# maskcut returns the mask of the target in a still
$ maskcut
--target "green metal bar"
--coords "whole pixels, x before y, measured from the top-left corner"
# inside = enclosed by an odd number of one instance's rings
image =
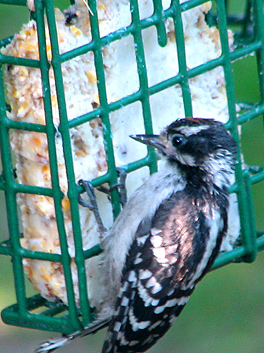
[[[257,239],[257,243],[258,251],[264,250],[264,233],[263,231],[258,233],[261,234]]]
[[[4,47],[11,43],[12,40],[14,36],[10,36],[10,37],[4,39],[0,39],[0,48]]]
[[[238,120],[238,124],[242,125],[243,124],[248,122],[260,115],[264,113],[264,104],[263,104],[259,106],[258,106],[251,110],[240,115],[239,114]]]
[[[12,56],[7,56],[0,53],[0,64],[5,64],[23,66],[35,68],[40,68],[40,62],[37,60],[25,58],[23,58]]]
[[[140,100],[142,96],[142,92],[140,90],[136,92],[120,99],[114,102],[111,102],[109,105],[109,109],[111,112],[119,109],[123,107],[131,104],[136,102]]]
[[[46,38],[44,18],[43,5],[41,1],[36,1],[36,11],[37,27],[40,62],[43,90],[43,97],[47,130],[48,147],[50,160],[51,177],[53,192],[55,210],[61,248],[63,268],[64,269],[65,281],[67,289],[68,303],[71,323],[76,329],[80,329],[81,325],[78,319],[77,309],[74,296],[73,283],[71,271],[71,259],[68,250],[67,237],[64,222],[62,207],[62,200],[58,174],[57,159],[57,155],[55,141],[56,130],[54,126],[53,119],[50,88],[49,77],[49,71],[50,65],[48,61],[46,49]]]
[[[201,0],[191,0],[193,1],[188,1],[181,4],[181,10],[182,12],[187,11],[191,9],[200,5],[204,4],[207,1]]]
[[[222,53],[221,58],[222,56],[223,63],[222,63],[224,71],[226,82],[226,90],[228,101],[228,108],[230,120],[232,124],[231,128],[235,138],[238,143],[239,141],[239,135],[237,129],[236,122],[237,124],[236,117],[236,106],[234,90],[234,81],[230,55],[229,48],[229,44],[227,30],[226,11],[224,1],[220,0],[216,0],[217,6],[219,28],[220,40],[221,41]]]
[[[15,253],[19,254],[22,258],[26,258],[40,260],[45,261],[62,262],[62,256],[59,254],[50,253],[35,251],[29,250],[19,246],[16,251],[14,251],[14,247],[12,245],[12,241],[8,240],[3,242],[0,245],[0,254],[14,256]]]
[[[53,253],[49,253],[37,251],[28,250],[24,248],[21,248],[19,251],[20,255],[24,258],[33,259],[44,261],[60,262],[61,264],[62,260],[62,255]]]
[[[103,113],[103,111],[101,107],[96,108],[98,109],[93,110],[88,113],[82,115],[73,119],[68,122],[69,128],[73,128],[80,125],[88,122],[100,117]]]
[[[96,187],[105,183],[110,183],[111,175],[112,174],[107,173],[106,174],[96,178],[91,181],[92,185],[95,187]],[[82,190],[84,189],[80,186],[79,185],[80,189],[82,189]]]
[[[204,63],[188,70],[188,78],[192,78],[203,73],[211,70],[219,66],[224,65],[225,60],[224,56],[221,56],[217,58],[209,61],[210,62]],[[231,62],[244,57],[253,53],[258,49],[261,48],[262,44],[259,40],[245,47],[237,49],[229,54],[230,60]]]
[[[261,100],[262,105],[264,102],[264,24],[263,5],[263,1],[261,0],[251,0],[250,3],[252,2],[253,7],[254,25],[254,30],[256,39],[260,41],[263,45],[256,51],[257,57],[258,74]],[[264,119],[264,111],[263,114],[262,112]]]
[[[93,15],[90,14],[91,27],[92,39],[95,44],[94,53],[94,60],[97,79],[97,84],[99,96],[101,111],[101,117],[103,125],[103,132],[107,163],[108,167],[108,172],[110,175],[110,179],[109,181],[110,187],[117,183],[117,175],[115,163],[114,153],[112,140],[111,135],[111,126],[109,118],[109,107],[107,97],[106,87],[105,80],[103,59],[102,52],[102,44],[100,35],[96,1],[94,0],[90,0],[89,5]],[[113,215],[115,219],[120,211],[119,193],[117,189],[113,189],[111,193],[111,197],[113,208]]]
[[[232,70],[231,60],[229,52],[229,46],[227,30],[226,11],[225,7],[225,3],[221,0],[216,0],[217,7],[218,19],[220,39],[221,43],[222,51],[222,56],[224,61],[223,66],[225,75],[226,83],[226,91],[228,103],[228,107],[230,120],[230,130],[234,137],[238,143],[240,139],[238,129],[236,113],[236,106],[234,88],[234,82]],[[241,151],[239,146],[238,155],[238,162],[236,166],[236,179],[238,187],[238,191],[237,195],[238,199],[241,223],[241,230],[242,234],[243,244],[248,245],[251,238],[251,230],[249,214],[249,206],[246,193],[242,171]],[[253,254],[250,254],[250,250],[249,245],[247,248],[248,252],[246,258],[245,256],[244,261],[249,262],[252,260]]]
[[[52,317],[56,315],[60,314],[68,309],[67,308],[65,305],[60,305],[62,306],[55,305],[55,306],[48,309],[42,312],[41,315],[45,317],[48,316],[48,317]],[[68,315],[65,319],[67,320],[68,319]]]
[[[241,259],[247,255],[247,253],[244,246],[239,246],[241,247],[237,247],[234,249],[225,253],[221,253],[216,260],[213,266],[212,265],[212,270],[214,270],[223,266],[227,264],[232,263],[239,261],[241,261]]]
[[[243,173],[248,173],[250,177],[250,181],[251,185],[253,185],[260,182],[264,180],[264,171],[259,172],[253,175],[250,175],[250,172],[247,170],[243,170]],[[238,184],[236,183],[229,188],[229,193],[237,193],[239,191]]]
[[[12,120],[7,118],[3,123],[4,123],[6,127],[14,129],[26,131],[32,131],[42,133],[46,133],[46,126],[44,125],[19,121]]]
[[[4,88],[2,67],[1,65],[0,74],[0,133],[1,155],[3,170],[3,176],[5,187],[5,196],[8,219],[8,225],[12,250],[12,261],[15,284],[15,289],[18,307],[22,316],[26,315],[26,307],[24,299],[26,294],[25,289],[24,273],[22,263],[22,259],[19,251],[21,247],[20,242],[20,235],[16,197],[16,193],[14,189],[14,178],[13,174],[12,161],[9,138],[9,131],[2,122],[7,119],[5,109],[5,105]]]
[[[66,334],[73,332],[72,327],[69,322],[68,316],[64,317],[50,317],[46,315],[45,316],[38,314],[28,314],[24,317],[22,317],[19,310],[16,304],[4,309],[1,314],[3,320],[6,324],[36,329],[40,329],[48,331],[55,331],[60,332]],[[45,325],[43,325],[43,321],[45,321]]]
[[[193,115],[192,110],[192,102],[190,89],[188,81],[188,77],[185,46],[184,38],[183,25],[181,15],[181,8],[179,0],[172,0],[172,7],[174,11],[174,15],[173,17],[175,30],[175,34],[177,46],[177,50],[179,69],[179,73],[182,79],[181,84],[183,99],[184,106],[185,116],[191,117]]]
[[[153,0],[154,10],[154,14],[157,19],[156,28],[157,28],[158,38],[158,42],[161,47],[165,47],[167,43],[167,35],[166,30],[164,13],[163,9],[162,2],[161,0]]]
[[[221,253],[216,260],[213,266],[212,265],[212,270],[214,270],[230,263],[239,262],[248,254],[247,249],[243,246],[239,246],[232,250],[224,253]],[[260,251],[264,249],[264,236],[263,232],[259,233],[261,234],[256,240],[256,242],[257,250]]]
[[[141,168],[145,166],[150,166],[152,162],[152,157],[151,155],[147,155],[146,157],[136,161],[137,162],[128,163],[130,164],[122,166],[123,169],[128,173],[129,173],[136,170]]]
[[[25,6],[27,5],[27,1],[25,0],[0,0],[1,5],[2,4],[9,5],[7,4],[12,5]]]
[[[238,187],[237,183],[233,183],[235,184],[231,185],[231,187],[229,187],[229,191],[230,195],[232,193],[237,193],[238,191]]]
[[[27,309],[30,311],[43,307],[48,307],[48,309],[42,312],[38,312],[37,314],[29,314],[29,312],[25,318],[21,317],[18,306],[17,304],[12,305],[2,311],[2,318],[7,324],[26,327],[37,329],[43,329],[49,331],[56,331],[61,332],[66,334],[72,332],[72,327],[70,324],[68,315],[61,316],[58,318],[49,317],[63,312],[66,308],[65,304],[57,303],[52,303],[41,297],[39,293],[30,298],[27,298],[26,301]],[[46,325],[43,325],[43,321],[45,321]]]
[[[70,203],[73,233],[75,244],[75,262],[77,266],[79,290],[80,302],[83,324],[85,326],[91,321],[90,308],[88,298],[86,273],[85,272],[85,263],[81,230],[80,223],[78,203],[78,196],[73,164],[73,159],[71,147],[71,142],[65,98],[60,56],[59,49],[53,2],[51,0],[46,1],[47,11],[47,17],[52,49],[52,65],[54,72],[60,119],[60,123],[59,130],[62,136],[64,156],[68,183],[68,196]],[[72,279],[70,276],[68,284],[72,287],[67,287],[67,293],[73,294],[72,283]],[[74,307],[74,313],[76,313],[76,309]],[[68,262],[64,266],[68,266]]]
[[[98,245],[94,246],[94,247],[84,251],[84,255],[85,259],[87,259],[100,254],[102,251],[101,247]]]
[[[252,1],[251,0],[247,0],[245,12],[245,16],[243,18],[243,27],[241,32],[241,37],[246,37],[247,35],[249,25],[251,22],[252,5]]]
[[[47,188],[43,187],[35,186],[28,185],[18,184],[14,181],[13,182],[13,188],[16,193],[20,193],[33,194],[42,195],[51,197],[53,196],[53,192],[52,189]],[[62,191],[61,194],[62,195],[63,195]]]
[[[90,181],[94,188],[95,187],[99,186],[105,183],[110,183],[111,178],[111,174],[109,173],[107,173]],[[80,193],[84,191],[83,187],[82,186],[78,186],[78,193]]]
[[[140,21],[139,9],[137,0],[130,0],[130,8],[132,19],[134,25],[134,29],[132,33],[134,38],[137,67],[139,82],[141,97],[140,101],[141,101],[144,122],[145,130],[147,134],[152,134],[153,132],[151,113],[149,98],[150,97],[149,90],[147,73],[146,69],[146,65],[142,33],[141,34],[142,29]],[[154,149],[148,147],[148,154],[151,158],[151,162],[149,165],[150,173],[157,172],[157,163]]]
[[[243,58],[246,56],[251,54],[252,53],[254,54],[255,51],[263,46],[263,44],[261,41],[257,40],[257,41],[250,43],[249,43],[245,46],[237,49],[230,53],[230,60],[233,61],[237,60],[238,59]]]
[[[251,176],[251,183],[252,185],[260,182],[264,180],[264,171],[263,171],[261,172],[260,172],[256,174]]]
[[[247,199],[248,209],[248,219],[250,231],[249,233],[251,238],[247,238],[247,242],[244,242],[245,247],[247,251],[248,256],[247,257],[248,262],[252,262],[256,259],[257,253],[257,246],[256,241],[257,237],[255,221],[255,216],[253,198],[251,184],[251,180],[249,172],[246,170],[244,170],[243,173],[245,185]]]
[[[5,241],[0,244],[0,254],[2,255],[6,255],[13,256],[13,252],[14,252],[10,242],[10,240],[6,241]]]
[[[89,43],[73,49],[61,54],[61,63],[68,61],[76,57],[86,54],[90,51],[93,51],[95,48],[95,41],[94,43],[93,41]]]

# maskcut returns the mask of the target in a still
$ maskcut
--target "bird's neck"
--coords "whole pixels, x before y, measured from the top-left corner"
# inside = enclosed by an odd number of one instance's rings
[[[175,167],[183,176],[183,180],[186,179],[187,183],[197,188],[201,188],[208,187],[211,189],[213,186],[217,189],[222,189],[226,190],[234,181],[234,171],[232,165],[231,156],[225,155],[227,156],[219,156],[219,158],[209,158],[204,162],[202,166],[187,166],[178,162],[179,163],[175,163]]]
[[[208,157],[207,161],[205,161],[203,169],[205,173],[205,179],[207,180],[217,187],[221,189],[226,189],[230,187],[234,181],[234,156],[227,153],[223,154],[219,153],[219,155],[212,158]]]

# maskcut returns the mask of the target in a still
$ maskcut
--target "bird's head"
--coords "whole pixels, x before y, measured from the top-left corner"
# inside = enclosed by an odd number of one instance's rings
[[[149,146],[157,149],[163,157],[167,158],[169,162],[186,167],[192,167],[207,171],[211,168],[224,167],[223,164],[226,160],[226,164],[233,169],[236,158],[237,148],[236,142],[232,136],[225,128],[223,124],[212,119],[190,118],[176,120],[162,131],[160,135],[131,135],[132,138]]]

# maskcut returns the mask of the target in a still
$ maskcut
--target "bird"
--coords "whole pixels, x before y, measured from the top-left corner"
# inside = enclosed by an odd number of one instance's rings
[[[163,168],[150,176],[148,180],[132,194],[111,229],[101,236],[101,245],[104,252],[104,258],[101,267],[101,305],[97,318],[87,329],[46,344],[38,352],[52,351],[73,338],[86,335],[104,326],[109,326],[103,348],[101,353],[132,353],[145,352],[165,334],[182,311],[198,283],[210,269],[219,253],[221,243],[226,235],[228,223],[229,194],[228,190],[232,183],[237,159],[237,143],[221,122],[209,118],[190,118],[176,119],[158,135],[149,134],[131,135],[133,139],[157,150],[164,163]]]

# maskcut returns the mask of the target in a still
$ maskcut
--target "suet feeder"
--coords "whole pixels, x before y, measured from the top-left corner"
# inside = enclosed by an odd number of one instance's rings
[[[90,41],[77,47],[60,52],[61,40],[58,19],[52,0],[37,0],[31,5],[30,16],[35,21],[37,57],[19,56],[19,46],[16,54],[2,50],[0,56],[0,136],[2,167],[0,178],[0,189],[5,195],[10,238],[0,244],[0,254],[10,257],[12,262],[16,295],[16,303],[2,310],[2,320],[8,324],[67,334],[80,329],[93,320],[93,312],[89,304],[85,263],[90,258],[100,254],[100,244],[95,244],[89,249],[83,245],[78,202],[78,196],[83,190],[76,182],[75,152],[82,153],[79,140],[73,141],[73,129],[81,130],[82,126],[88,123],[101,131],[105,157],[105,162],[100,175],[90,178],[94,187],[107,183],[111,186],[117,183],[116,156],[112,139],[113,127],[111,115],[127,107],[138,105],[141,113],[138,118],[147,133],[152,133],[154,122],[152,100],[160,93],[172,94],[170,89],[175,86],[181,93],[180,102],[184,116],[192,116],[194,95],[190,87],[191,83],[205,74],[219,68],[223,72],[227,113],[226,126],[239,143],[241,136],[241,126],[264,114],[264,21],[262,0],[247,0],[244,14],[237,16],[229,13],[229,7],[232,1],[215,0],[211,9],[207,2],[202,0],[191,0],[181,3],[177,0],[172,0],[166,9],[161,0],[151,0],[153,12],[145,17],[140,13],[139,0],[127,1],[132,21],[123,27],[118,27],[106,34],[100,27],[101,1],[88,0],[87,15],[89,19]],[[240,234],[232,249],[221,253],[214,264],[215,268],[234,262],[253,262],[258,252],[264,248],[264,231],[256,231],[252,185],[264,181],[264,172],[261,168],[245,166],[241,156],[236,167],[236,181],[229,192],[237,195],[240,218]],[[54,206],[54,220],[59,236],[59,252],[45,251],[24,245],[19,213],[19,208],[25,199],[33,196],[49,198]],[[25,80],[29,79],[31,70],[38,70],[42,86],[40,100],[43,105],[43,121],[38,122],[25,119],[13,119],[15,102],[7,102],[7,95],[6,78],[9,70],[25,68]],[[183,18],[187,12],[203,5],[209,9],[203,14],[207,32],[216,25],[218,36],[219,56],[189,68],[186,50],[185,24]],[[110,99],[105,52],[128,37],[132,38],[138,88],[125,95]],[[12,150],[20,138],[21,152],[27,138],[41,135],[47,142],[48,163],[50,170],[50,186],[41,186],[19,180]],[[64,65],[85,55],[90,55],[93,69],[87,69],[87,80],[96,87],[92,107],[69,119]],[[27,298],[23,262],[29,276],[31,260],[58,264],[65,279],[66,301],[51,301],[38,294]],[[232,63],[250,55],[256,55],[259,80],[260,101],[254,105],[236,101]],[[144,32],[152,29],[155,33],[156,46],[166,48],[168,40],[175,43],[175,52],[178,71],[158,82],[150,83],[148,59],[146,52],[148,43],[144,38]],[[150,149],[145,156],[121,166],[128,174],[144,167],[155,173],[157,166],[155,153]],[[114,189],[111,196],[113,218],[118,215],[120,208],[118,191]],[[26,0],[0,0],[0,3],[8,5],[11,12],[14,5],[27,6]],[[68,243],[65,215],[68,211],[71,224],[72,244]],[[60,152],[62,156],[67,185],[62,185],[59,163]],[[78,26],[70,27],[75,15],[74,13],[65,20],[70,31],[76,31],[73,35],[79,36]],[[73,284],[72,262],[73,258],[78,290],[78,301]],[[0,39],[0,49],[8,46],[14,38]],[[234,43],[230,44],[230,28],[234,34]],[[173,32],[168,29],[168,20],[174,27]],[[61,151],[55,144],[61,139]],[[71,245],[75,248],[73,252],[68,251]],[[56,97],[55,109],[53,99],[54,93]],[[19,40],[23,47],[23,35]],[[26,97],[27,102],[35,97]],[[54,85],[51,85],[51,72]],[[57,113],[58,121],[53,120]]]

